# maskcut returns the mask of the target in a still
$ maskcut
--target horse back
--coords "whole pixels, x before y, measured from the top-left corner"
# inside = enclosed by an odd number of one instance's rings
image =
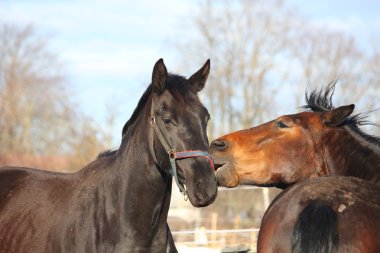
[[[280,253],[301,252],[318,252],[329,253],[334,252],[371,253],[380,252],[380,242],[377,237],[380,232],[380,187],[367,181],[355,178],[330,176],[301,182],[279,194],[265,213],[260,229],[258,240],[258,252],[276,252]]]
[[[70,184],[70,174],[62,173],[52,172],[29,168],[21,167],[2,167],[0,170],[0,212],[9,201],[28,195],[27,193],[33,191],[34,199],[36,202],[41,197],[41,193],[49,193],[51,198],[57,198],[62,189],[58,188],[63,186],[65,190],[70,189],[67,184]]]
[[[69,201],[73,187],[69,176],[62,173],[56,173],[33,169],[14,167],[4,167],[0,169],[0,252],[44,252],[44,247],[52,229],[70,208]]]
[[[24,169],[18,168],[2,167],[4,168],[0,168],[0,210],[1,210],[7,198],[9,198],[12,192],[18,188],[18,186],[22,185],[25,178],[26,176],[27,178],[28,172]]]

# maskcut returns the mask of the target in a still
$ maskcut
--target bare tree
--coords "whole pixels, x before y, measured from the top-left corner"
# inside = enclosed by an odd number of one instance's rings
[[[101,141],[102,133],[97,133],[97,129],[89,118],[85,117],[77,111],[70,92],[67,88],[64,74],[57,56],[50,51],[46,39],[38,35],[36,31],[30,26],[21,29],[15,26],[3,25],[0,30],[0,154],[10,154],[23,155],[27,154],[42,155],[69,155],[72,160],[71,164],[79,165],[80,161],[92,159],[102,149]]]
[[[212,72],[206,91],[207,97],[206,102],[214,119],[209,130],[210,137],[241,128],[246,128],[263,121],[275,97],[266,94],[272,94],[277,87],[270,85],[270,74],[275,68],[282,56],[286,51],[286,47],[293,36],[292,30],[297,29],[292,23],[292,12],[283,5],[282,1],[265,1],[261,0],[249,1],[212,1],[208,0],[200,8],[194,19],[197,35],[195,44],[193,36],[190,43],[181,43],[184,55],[191,54],[192,58],[199,60],[209,57],[212,59]]]
[[[295,76],[298,74],[299,81],[308,85],[312,88],[327,84],[332,81],[337,80],[338,82],[339,97],[346,97],[352,102],[359,101],[367,92],[362,78],[369,73],[363,73],[363,69],[366,64],[367,59],[357,45],[355,38],[348,34],[315,27],[312,29],[311,25],[307,24],[304,29],[299,31],[299,41],[293,48],[293,57],[298,63],[297,67],[301,73],[296,73]],[[302,103],[300,96],[296,96],[298,105]]]
[[[1,57],[0,74],[1,77],[0,90],[1,105],[0,110],[2,116],[1,125],[1,146],[2,152],[7,151],[19,153],[24,153],[37,152],[36,148],[47,150],[54,152],[62,143],[57,142],[57,136],[61,136],[65,134],[58,131],[48,134],[62,124],[64,125],[72,114],[69,103],[68,95],[63,86],[63,76],[60,72],[59,62],[58,64],[56,57],[46,50],[45,41],[37,37],[31,26],[24,29],[19,29],[9,26],[3,26],[0,32],[1,40],[0,53]],[[54,141],[51,139],[54,135]]]
[[[374,109],[380,109],[380,103],[379,105],[380,97],[380,48],[378,43],[373,45],[368,56],[366,56],[366,60],[361,72],[365,74],[361,82],[367,84],[365,88],[366,92],[366,96],[368,96],[368,103],[369,101],[368,107]],[[376,119],[380,122],[380,116],[378,110]]]
[[[252,0],[219,1],[205,0],[200,6],[191,23],[183,30],[187,33],[192,28],[196,29],[191,38],[185,35],[176,37],[181,52],[186,58],[201,61],[207,58],[212,58],[212,69],[206,90],[206,104],[210,111],[213,119],[209,131],[210,138],[241,128],[248,128],[277,116],[282,112],[289,113],[283,108],[296,108],[303,104],[305,88],[314,88],[338,79],[337,96],[339,102],[363,104],[362,110],[373,107],[373,102],[379,100],[373,98],[374,91],[379,89],[379,82],[375,82],[376,73],[375,69],[376,63],[375,53],[366,53],[358,46],[354,37],[342,31],[335,31],[315,26],[293,11],[280,0]]]

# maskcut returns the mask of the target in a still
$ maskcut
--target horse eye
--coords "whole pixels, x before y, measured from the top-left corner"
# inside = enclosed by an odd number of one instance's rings
[[[164,118],[163,120],[164,124],[171,124],[172,122],[173,121],[169,118]]]
[[[281,121],[277,121],[276,124],[277,127],[280,128],[288,128],[288,126],[284,123]]]

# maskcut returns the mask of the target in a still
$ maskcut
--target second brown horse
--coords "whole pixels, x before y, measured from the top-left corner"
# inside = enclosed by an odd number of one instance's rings
[[[375,253],[380,252],[380,244],[377,237],[380,232],[380,152],[380,139],[360,130],[360,125],[366,124],[365,115],[359,114],[351,116],[355,105],[349,105],[333,108],[332,97],[334,90],[334,83],[326,88],[312,93],[306,96],[306,111],[297,114],[281,116],[277,119],[256,127],[228,134],[213,141],[210,147],[217,170],[216,174],[219,186],[234,187],[240,184],[263,186],[274,186],[287,189],[276,198],[264,215],[260,229],[257,253],[326,252]]]
[[[282,116],[267,123],[249,129],[238,131],[222,136],[211,143],[210,149],[217,169],[217,177],[219,185],[229,187],[235,187],[239,184],[243,184],[263,186],[274,186],[283,188],[305,179],[328,175],[334,175],[353,176],[376,183],[380,183],[380,139],[367,134],[360,130],[359,126],[366,123],[365,115],[361,114],[350,116],[354,109],[354,105],[348,105],[334,108],[331,99],[334,89],[334,85],[330,85],[325,89],[314,91],[306,97],[306,111],[295,114]]]

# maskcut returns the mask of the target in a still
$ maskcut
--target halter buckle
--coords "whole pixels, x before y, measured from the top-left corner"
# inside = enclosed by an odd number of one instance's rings
[[[171,160],[175,160],[176,158],[175,152],[176,153],[174,149],[169,149],[167,152],[169,156],[169,157]]]

